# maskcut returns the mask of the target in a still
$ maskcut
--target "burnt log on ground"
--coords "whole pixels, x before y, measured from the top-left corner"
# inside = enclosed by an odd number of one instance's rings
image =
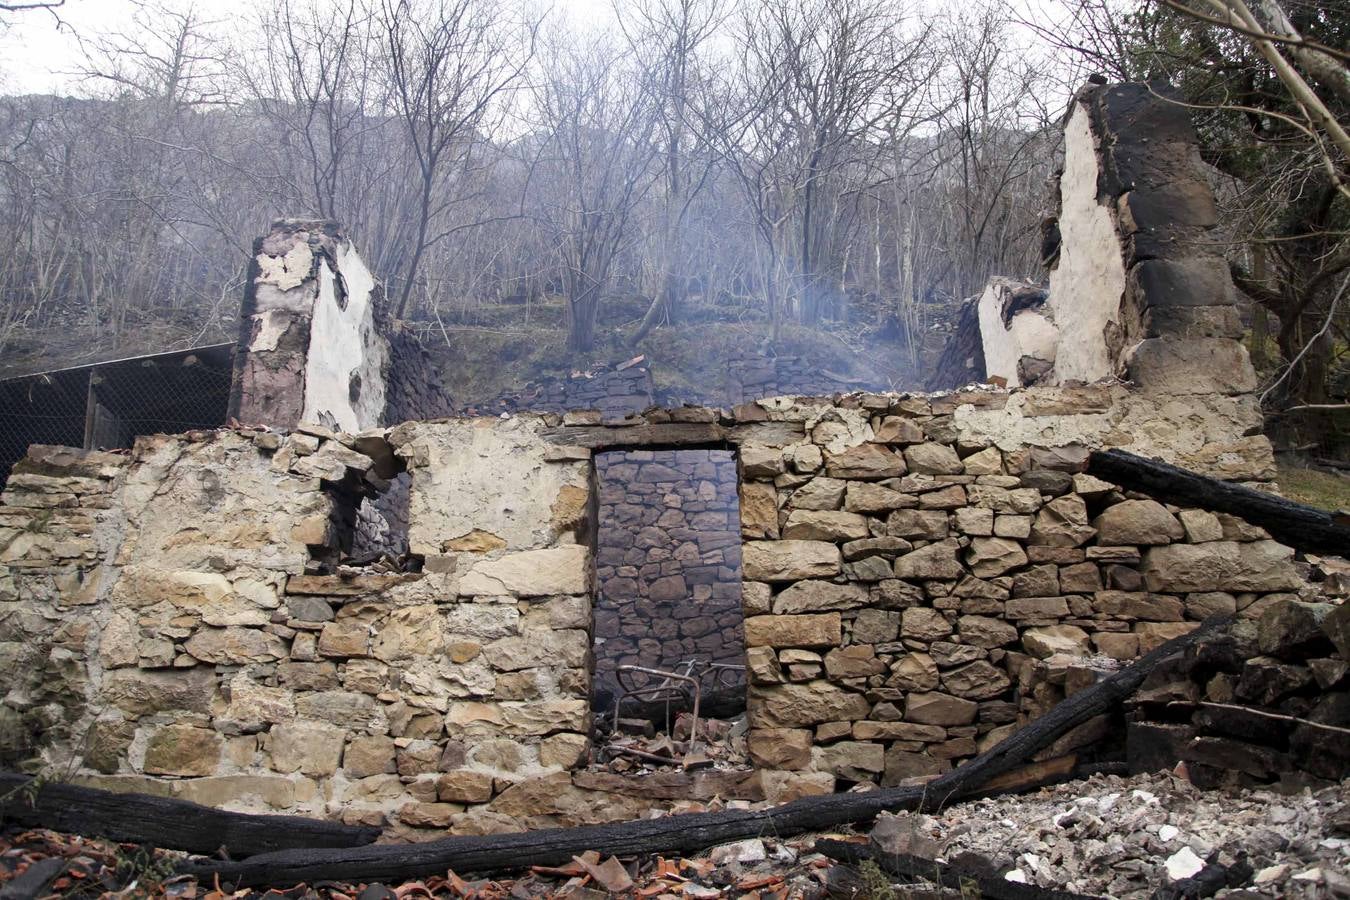
[[[202,854],[224,853],[237,858],[302,848],[349,848],[373,843],[379,837],[380,829],[304,817],[279,815],[251,815],[215,809],[186,801],[140,794],[125,794],[48,781],[32,792],[30,776],[0,772],[0,822],[50,829],[61,832]]]
[[[198,861],[185,864],[179,870],[206,880],[215,877],[238,886],[291,885],[318,879],[380,881],[402,880],[455,869],[456,873],[487,872],[538,865],[558,865],[587,850],[620,857],[656,853],[692,853],[721,844],[767,834],[785,836],[867,822],[883,811],[935,810],[955,800],[979,794],[988,783],[1027,762],[1069,730],[1117,706],[1134,692],[1159,662],[1228,626],[1231,617],[1215,616],[1187,634],[1166,642],[1129,666],[1069,698],[988,751],[925,785],[802,798],[770,809],[688,814],[611,824],[485,836],[457,836],[415,845],[376,845],[344,850],[293,850],[260,855],[241,861]]]
[[[964,898],[972,884],[979,889],[978,896],[995,900],[1101,900],[1094,896],[1037,887],[1033,885],[1006,881],[995,873],[980,866],[964,864],[959,859],[944,863],[916,856],[883,852],[863,843],[830,839],[815,841],[814,850],[832,859],[852,865],[871,860],[883,871],[891,875],[907,879],[920,878],[948,888],[960,890]]]
[[[1172,465],[1119,450],[1091,452],[1086,465],[1086,473],[1126,489],[1147,494],[1163,502],[1193,506],[1234,515],[1266,530],[1274,539],[1302,551],[1323,554],[1350,555],[1350,526],[1338,524],[1333,513],[1244,486],[1208,477]]]

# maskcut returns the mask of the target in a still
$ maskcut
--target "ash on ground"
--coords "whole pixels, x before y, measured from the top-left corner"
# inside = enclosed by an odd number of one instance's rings
[[[986,861],[1006,879],[1043,887],[1118,898],[1147,898],[1157,889],[1198,874],[1208,861],[1230,866],[1244,858],[1254,871],[1248,883],[1219,891],[1215,896],[1242,897],[1350,898],[1350,781],[1317,791],[1283,794],[1262,790],[1202,791],[1180,776],[1161,774],[1128,777],[1100,776],[1048,788],[1034,794],[986,799],[959,804],[934,816],[905,814],[879,818],[871,841],[881,849],[951,860],[966,852]]]

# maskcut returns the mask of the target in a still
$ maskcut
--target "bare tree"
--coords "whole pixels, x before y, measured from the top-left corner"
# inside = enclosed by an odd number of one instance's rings
[[[485,134],[494,131],[492,117],[503,111],[499,101],[517,87],[534,54],[538,22],[504,22],[503,9],[488,0],[383,0],[379,15],[394,110],[406,130],[407,142],[416,165],[419,190],[414,211],[415,233],[401,271],[395,315],[405,316],[425,252],[467,224],[445,222],[447,212],[473,194],[482,177],[480,169],[491,161],[484,147]]]
[[[654,182],[654,149],[651,141],[657,123],[650,97],[627,64],[628,56],[595,40],[573,39],[551,47],[535,87],[534,104],[540,125],[532,166],[532,213],[558,255],[566,300],[569,351],[584,353],[594,349],[597,312],[617,257],[635,241],[634,217]]]

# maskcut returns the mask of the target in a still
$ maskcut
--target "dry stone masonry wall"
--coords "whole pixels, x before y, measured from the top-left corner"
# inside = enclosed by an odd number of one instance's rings
[[[1094,676],[1078,654],[1127,660],[1218,610],[1249,617],[1313,592],[1289,550],[1235,519],[1157,504],[1072,472],[1088,447],[1122,446],[1243,482],[1270,478],[1269,444],[1241,434],[1230,397],[1153,400],[1116,385],[1083,388],[765,400],[735,408],[655,410],[610,427],[580,417],[532,416],[416,423],[350,436],[308,426],[291,432],[230,430],[141,439],[130,456],[36,448],[0,497],[0,703],[6,766],[71,765],[83,781],[238,807],[326,815],[382,824],[394,831],[485,831],[611,820],[681,806],[680,793],[584,770],[589,748],[595,513],[593,454],[610,446],[728,446],[741,465],[740,527],[751,753],[758,771],[685,788],[688,796],[781,800],[864,780],[890,783],[947,769]],[[393,454],[408,472],[408,544],[422,571],[381,575],[305,574],[334,538],[330,487],[387,467]]]
[[[596,561],[597,591],[595,621],[595,698],[597,712],[612,707],[615,666],[630,664],[672,670],[691,660],[743,666],[745,654],[740,591],[741,537],[738,511],[736,459],[729,450],[609,451],[595,456],[599,503]],[[710,679],[706,687],[713,690],[720,685]]]

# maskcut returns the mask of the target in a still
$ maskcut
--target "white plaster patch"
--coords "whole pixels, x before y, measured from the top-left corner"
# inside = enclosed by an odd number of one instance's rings
[[[509,551],[550,545],[555,539],[551,525],[552,511],[563,487],[569,485],[589,491],[589,461],[546,462],[545,457],[554,446],[536,432],[544,426],[536,417],[516,417],[504,420],[482,419],[413,425],[410,438],[398,451],[412,466],[409,539],[413,554],[441,554],[446,540],[478,529],[501,538]]]
[[[1048,303],[1061,333],[1055,369],[1056,382],[1080,381],[1089,383],[1115,375],[1116,361],[1111,359],[1104,335],[1108,323],[1119,323],[1126,279],[1119,238],[1109,209],[1097,202],[1098,157],[1086,107],[1076,103],[1065,129],[1065,168],[1060,180],[1061,200],[1060,220],[1061,248],[1057,267],[1051,272]]]
[[[336,275],[327,263],[319,267],[319,296],[314,306],[306,371],[303,422],[320,422],[322,413],[330,415],[342,431],[355,432],[379,425],[385,404],[383,370],[388,347],[375,329],[372,295],[375,284],[373,276],[349,242],[343,242],[336,247],[337,266],[342,275],[347,292],[345,309],[339,306]],[[360,379],[359,395],[353,400],[351,389],[353,374]]]
[[[303,284],[310,276],[313,268],[313,252],[306,242],[297,242],[284,256],[278,257],[260,253],[256,258],[260,271],[256,283],[273,285],[281,291],[288,291]]]
[[[254,316],[255,327],[253,336],[248,348],[250,352],[269,351],[276,350],[279,339],[286,331],[292,319],[288,311],[273,309]]]
[[[1052,362],[1056,360],[1059,330],[1051,320],[1039,311],[1030,309],[1017,313],[1006,328],[1003,323],[1003,310],[1013,283],[1000,279],[992,279],[979,299],[977,308],[981,338],[985,360],[986,376],[1003,377],[1009,387],[1021,387],[1017,364],[1024,355]]]

